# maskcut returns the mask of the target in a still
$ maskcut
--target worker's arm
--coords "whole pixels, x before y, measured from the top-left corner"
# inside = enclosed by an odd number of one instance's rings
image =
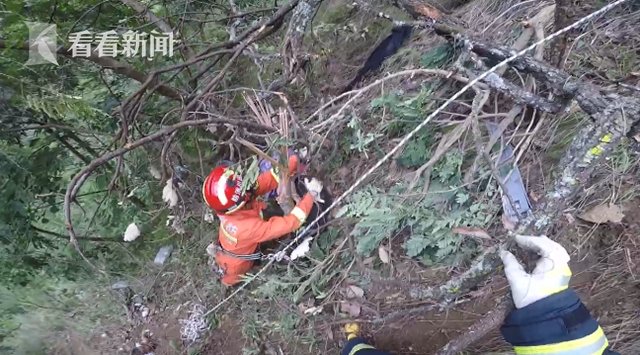
[[[608,341],[602,329],[583,304],[576,293],[571,288],[544,298],[525,307],[513,310],[506,318],[501,330],[505,340],[512,344],[515,354],[618,354],[609,350]]]
[[[267,193],[278,188],[280,181],[280,177],[278,172],[276,168],[272,167],[270,169],[261,173],[258,177],[255,190],[257,195],[262,195]],[[295,155],[290,155],[288,161],[288,170],[290,177],[296,174],[299,163],[299,158]]]
[[[281,217],[275,216],[265,221],[262,220],[256,221],[256,226],[252,231],[251,242],[261,243],[262,242],[277,239],[295,231],[304,223],[313,206],[313,198],[310,194],[306,194],[298,203],[290,213]]]
[[[564,355],[569,354],[617,354],[609,349],[609,344],[602,329],[583,304],[576,293],[568,288],[571,271],[568,266],[569,256],[566,250],[559,244],[544,236],[516,236],[516,241],[519,246],[537,252],[541,257],[532,273],[527,273],[511,252],[503,250],[500,255],[503,261],[505,273],[509,282],[516,309],[507,316],[501,330],[505,340],[512,344],[516,354]]]

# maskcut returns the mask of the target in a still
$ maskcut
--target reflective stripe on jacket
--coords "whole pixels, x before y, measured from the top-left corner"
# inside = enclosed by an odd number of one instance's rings
[[[573,290],[568,289],[547,297],[523,308],[514,310],[507,316],[501,330],[505,340],[512,344],[516,354],[537,355],[555,355],[618,354],[608,349],[609,344],[604,333],[597,322],[590,314]]]

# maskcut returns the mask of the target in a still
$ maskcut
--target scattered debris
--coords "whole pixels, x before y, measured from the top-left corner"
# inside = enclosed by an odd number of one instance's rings
[[[171,254],[173,250],[173,246],[172,245],[168,245],[160,248],[156,255],[154,260],[154,264],[159,265],[163,265],[169,257]]]
[[[162,194],[162,198],[168,205],[171,208],[177,205],[178,201],[178,195],[173,185],[173,179],[168,179],[164,188],[163,189]]]
[[[504,229],[510,231],[514,231],[516,226],[516,222],[512,221],[510,217],[503,213],[501,217],[501,219]]]
[[[210,329],[204,317],[206,311],[205,306],[195,303],[192,308],[187,319],[180,319],[179,322],[181,326],[181,338],[184,342],[188,344],[192,344],[198,341],[203,333]]]
[[[185,233],[186,233],[186,231],[183,225],[182,219],[173,215],[167,215],[167,220],[165,224],[166,226],[170,226],[176,233],[181,235]]]
[[[452,232],[458,234],[475,238],[484,239],[488,240],[492,239],[490,235],[484,230],[480,228],[468,227],[457,227],[452,229]]]
[[[157,167],[153,165],[150,165],[149,168],[149,172],[154,179],[160,180],[162,176],[162,175]]]
[[[304,309],[304,314],[314,316],[320,314],[323,310],[323,306],[313,306],[315,307],[311,307],[305,310]]]
[[[207,211],[204,215],[204,221],[208,223],[213,223],[215,221],[215,217],[211,211]]]
[[[386,264],[390,263],[390,252],[382,245],[380,245],[378,249],[378,255],[382,263]]]
[[[141,355],[154,355],[154,351],[157,346],[156,342],[152,339],[153,334],[146,328],[142,333],[140,342],[136,342],[135,347],[130,354]]]
[[[289,257],[291,261],[304,256],[310,251],[310,243],[312,239],[312,237],[306,237],[291,253]]]
[[[578,216],[581,219],[590,222],[598,224],[610,222],[615,223],[620,223],[624,217],[623,208],[617,205],[613,204],[604,204],[593,207],[584,213]]]
[[[140,231],[138,227],[135,223],[130,223],[127,227],[124,234],[124,238],[123,238],[125,242],[128,242],[136,240],[140,235]]]

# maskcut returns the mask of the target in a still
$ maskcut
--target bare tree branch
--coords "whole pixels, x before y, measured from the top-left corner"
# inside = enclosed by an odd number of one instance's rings
[[[153,83],[157,83],[157,80],[153,77],[139,71],[127,63],[120,62],[110,57],[100,57],[94,50],[89,57],[73,57],[91,61],[105,68],[108,68],[119,74],[126,76],[141,83],[145,82],[151,78]],[[158,93],[164,96],[178,101],[182,100],[182,94],[176,89],[164,84],[159,84],[157,90]],[[5,40],[0,39],[0,48],[9,48],[29,51],[29,43],[24,43],[15,47],[11,46],[8,46]],[[63,47],[59,47],[57,50],[57,54],[71,57],[71,52],[69,48]]]
[[[215,123],[233,125],[238,127],[253,128],[268,132],[274,131],[273,127],[264,126],[251,121],[230,119],[218,116],[203,119],[183,121],[159,130],[134,142],[129,143],[120,148],[105,154],[100,157],[93,160],[72,178],[66,190],[63,208],[66,226],[69,233],[70,241],[77,246],[77,239],[71,218],[71,203],[74,202],[80,188],[92,172],[97,168],[115,158],[120,156],[138,147],[171,134],[182,128]]]

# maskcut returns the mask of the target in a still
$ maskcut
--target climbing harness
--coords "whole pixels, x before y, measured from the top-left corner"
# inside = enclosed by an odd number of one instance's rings
[[[207,249],[207,253],[211,256],[215,258],[215,255],[219,252],[231,257],[246,261],[269,260],[274,259],[275,261],[290,260],[284,251],[280,251],[272,253],[265,254],[259,251],[249,254],[238,254],[224,249],[220,244],[216,243],[211,243]]]

